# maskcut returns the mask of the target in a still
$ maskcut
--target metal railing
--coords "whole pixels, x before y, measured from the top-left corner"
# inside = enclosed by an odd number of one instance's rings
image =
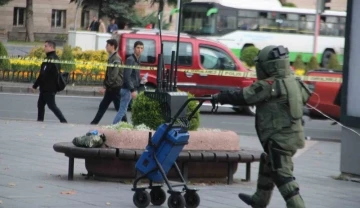
[[[0,70],[0,81],[8,81],[15,82],[28,83],[34,83],[39,74],[39,70]],[[103,73],[85,72],[87,73],[74,72],[70,72],[69,75],[69,84],[84,85],[102,85],[104,78],[105,75]]]

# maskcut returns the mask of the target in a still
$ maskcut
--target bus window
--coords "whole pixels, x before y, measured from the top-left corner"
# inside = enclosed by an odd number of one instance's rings
[[[259,26],[258,21],[258,13],[257,11],[239,10],[238,13],[238,23],[237,28],[241,30],[257,30]]]
[[[334,16],[321,16],[320,29],[320,35],[333,36],[339,36],[339,21],[338,17]]]
[[[300,15],[299,32],[302,34],[312,34],[314,33],[315,21],[315,15]]]
[[[339,22],[339,36],[344,37],[345,35],[345,30],[346,18],[344,17],[340,17],[339,20],[340,24]]]
[[[279,29],[281,32],[290,33],[298,33],[299,25],[299,15],[297,14],[293,14],[290,13],[286,14],[280,14],[280,19],[282,19],[282,23],[279,25]]]
[[[224,51],[218,48],[210,46],[206,46],[202,45],[199,47],[200,61],[201,65],[206,69],[212,69],[235,70],[235,64],[231,57]]]
[[[213,15],[207,16],[207,11],[212,8],[210,6],[202,5],[193,5],[189,6],[184,6],[183,10],[182,19],[182,23],[181,32],[192,34],[204,34],[208,35],[216,33],[215,32],[215,15]]]
[[[236,10],[232,10],[224,9],[225,10],[220,10],[218,14],[217,15],[217,26],[216,28],[218,33],[222,34],[223,33],[227,33],[233,31],[237,29],[237,14]]]

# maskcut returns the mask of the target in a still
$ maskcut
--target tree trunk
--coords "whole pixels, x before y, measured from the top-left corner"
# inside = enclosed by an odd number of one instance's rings
[[[102,11],[103,5],[103,1],[100,1],[99,5],[98,18],[98,19],[102,18],[103,12]]]
[[[32,42],[34,42],[34,36],[33,25],[34,27],[33,20],[33,0],[26,0],[26,36],[25,41]]]

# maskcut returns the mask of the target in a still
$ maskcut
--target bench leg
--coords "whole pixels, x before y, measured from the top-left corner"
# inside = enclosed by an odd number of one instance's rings
[[[234,167],[234,162],[228,162],[228,168],[227,172],[228,174],[227,179],[227,183],[228,185],[233,183],[234,179],[233,177]]]
[[[181,167],[182,172],[181,170],[184,179],[186,183],[187,181],[188,183],[188,167],[187,162],[183,162],[182,165],[182,169]]]
[[[74,170],[74,157],[69,157],[69,161],[68,174],[68,180],[73,180]]]
[[[248,162],[246,164],[246,181],[250,181],[251,179],[251,164],[252,163]]]

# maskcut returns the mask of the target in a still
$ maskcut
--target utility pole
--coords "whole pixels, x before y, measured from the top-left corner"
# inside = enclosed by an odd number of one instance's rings
[[[175,29],[176,31],[176,32],[180,29],[178,27],[180,19],[178,18],[180,17],[178,12],[177,16],[177,20]],[[180,8],[181,0],[177,0],[177,8],[179,11]]]
[[[330,3],[332,1],[330,0],[316,0],[316,4],[315,21],[314,35],[313,52],[313,56],[316,57],[317,57],[317,42],[319,34],[320,24],[321,17],[320,16],[325,10],[329,10],[331,8],[326,6],[326,3]]]
[[[320,19],[320,8],[321,2],[324,0],[316,0],[316,5],[315,16],[315,20],[314,35],[313,52],[313,56],[316,57],[317,57],[317,41],[319,33]]]

